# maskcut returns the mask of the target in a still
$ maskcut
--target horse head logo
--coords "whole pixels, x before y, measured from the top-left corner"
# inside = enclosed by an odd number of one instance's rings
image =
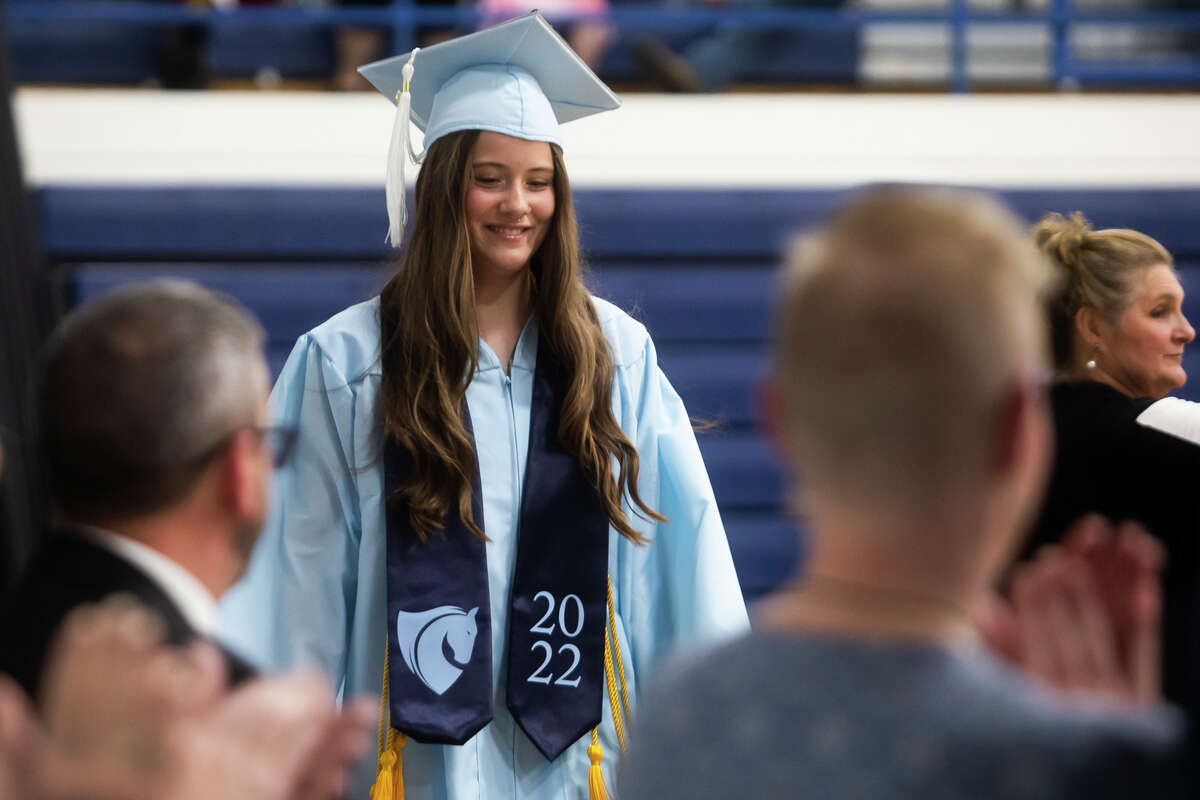
[[[457,606],[443,606],[428,611],[420,612],[398,611],[396,626],[398,644],[406,666],[430,689],[440,696],[457,681],[471,657],[478,630],[476,620],[478,606],[467,612]],[[452,659],[446,656],[447,644],[452,654]]]

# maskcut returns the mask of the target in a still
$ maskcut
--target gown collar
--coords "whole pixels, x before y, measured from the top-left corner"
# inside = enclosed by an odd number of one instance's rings
[[[511,366],[532,372],[536,368],[539,333],[535,315],[531,315],[524,327],[516,345]],[[480,337],[478,344],[478,362],[477,373],[501,368],[501,361],[486,342]]]

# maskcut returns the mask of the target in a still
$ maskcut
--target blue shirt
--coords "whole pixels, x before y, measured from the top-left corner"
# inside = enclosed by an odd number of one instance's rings
[[[271,395],[271,414],[282,423],[300,427],[293,461],[276,475],[273,513],[257,546],[247,574],[222,603],[223,637],[229,645],[270,669],[317,666],[348,696],[380,696],[386,631],[384,490],[378,400],[381,377],[377,298],[346,310],[299,339]],[[596,299],[595,305],[616,366],[612,398],[614,416],[640,454],[640,496],[670,520],[660,525],[629,516],[652,544],[637,547],[610,529],[609,560],[619,641],[631,698],[668,653],[682,646],[711,642],[747,629],[747,617],[720,517],[685,408],[657,365],[654,347],[644,327],[607,302]],[[518,340],[509,376],[484,342],[479,346],[479,364],[467,391],[481,473],[492,622],[494,720],[462,747],[425,745],[410,741],[403,752],[405,787],[409,798],[586,798],[589,737],[584,737],[553,762],[547,762],[510,717],[504,699],[508,606],[516,553],[518,513],[529,437],[529,416],[539,331],[532,320]],[[618,747],[606,700],[600,734],[608,773],[617,761]],[[376,770],[372,759],[356,773],[350,797],[365,798]]]

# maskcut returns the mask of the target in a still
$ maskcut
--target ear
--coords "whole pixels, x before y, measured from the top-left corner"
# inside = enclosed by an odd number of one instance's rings
[[[787,457],[789,453],[788,438],[783,419],[783,402],[777,377],[772,371],[758,383],[756,394],[757,415],[761,431],[779,455]]]
[[[475,607],[467,614],[467,618],[472,621],[475,621],[479,607]]]
[[[994,474],[1007,474],[1019,469],[1023,469],[1033,455],[1042,452],[1048,445],[1048,426],[1042,423],[1046,413],[1039,389],[1028,383],[1014,383],[1005,394],[996,417],[992,450],[991,468]]]
[[[237,433],[230,441],[222,461],[222,496],[227,511],[234,516],[243,517],[252,516],[256,511],[256,505],[259,501],[255,485],[256,463],[258,444],[254,433],[248,430],[244,430]]]
[[[1097,346],[1101,342],[1102,332],[1102,320],[1096,308],[1089,306],[1083,306],[1077,310],[1074,320],[1076,333],[1080,341],[1085,343],[1089,348]]]

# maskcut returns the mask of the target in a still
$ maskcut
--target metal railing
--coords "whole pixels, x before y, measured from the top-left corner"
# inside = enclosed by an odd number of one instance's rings
[[[1052,0],[1048,9],[998,10],[972,8],[968,0],[950,0],[947,9],[883,9],[775,7],[683,7],[658,4],[614,4],[604,18],[621,30],[667,32],[707,25],[774,30],[857,30],[869,25],[945,25],[950,35],[950,90],[964,93],[972,88],[968,68],[968,33],[974,26],[997,25],[1045,26],[1051,31],[1051,78],[1056,86],[1069,89],[1087,81],[1200,87],[1200,56],[1170,64],[1128,62],[1095,64],[1074,56],[1070,32],[1077,26],[1120,26],[1196,33],[1200,39],[1200,11],[1076,9],[1071,0]],[[482,14],[472,5],[420,6],[401,0],[385,7],[352,7],[295,5],[253,6],[217,9],[192,5],[103,0],[9,0],[0,7],[7,23],[103,22],[136,25],[200,25],[212,28],[273,27],[331,28],[349,26],[389,28],[397,53],[411,48],[416,26],[443,26],[470,29],[482,24]]]

